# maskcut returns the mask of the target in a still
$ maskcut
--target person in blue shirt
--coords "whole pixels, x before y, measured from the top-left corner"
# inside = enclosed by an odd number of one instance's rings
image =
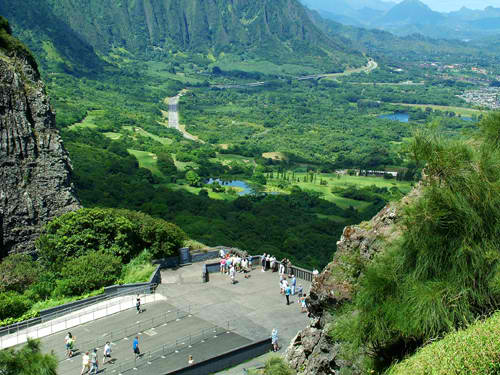
[[[289,305],[290,303],[289,298],[291,293],[291,289],[290,286],[287,285],[285,289],[285,294],[287,303],[285,304]]]
[[[140,356],[140,351],[138,343],[138,336],[136,336],[133,342],[133,345],[132,345],[134,353],[135,353],[136,359]]]
[[[296,279],[295,275],[293,275],[291,281],[291,294],[294,295],[295,295],[296,281]]]

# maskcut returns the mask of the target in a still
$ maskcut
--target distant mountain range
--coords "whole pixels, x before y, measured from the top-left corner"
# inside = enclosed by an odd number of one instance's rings
[[[493,35],[500,34],[500,8],[488,7],[483,10],[472,10],[464,7],[458,11],[447,13],[442,13],[434,11],[421,1],[417,0],[405,0],[400,3],[387,2],[379,0],[357,0],[353,1],[345,0],[301,0],[302,3],[311,9],[318,11],[322,17],[347,25],[381,29],[393,32],[398,35],[408,35],[416,33],[435,38],[460,39],[475,39]]]
[[[181,51],[217,56],[223,53],[237,54],[242,56],[279,62],[303,62],[340,72],[347,65],[363,65],[366,60],[361,53],[351,48],[347,40],[323,32],[311,22],[306,9],[296,0],[101,0],[97,1],[79,0],[11,0],[7,2],[0,2],[0,14],[9,19],[15,32],[37,55],[65,65],[68,70],[77,65],[84,59],[86,67],[91,65],[96,56],[105,55],[117,50],[137,56],[166,56]]]

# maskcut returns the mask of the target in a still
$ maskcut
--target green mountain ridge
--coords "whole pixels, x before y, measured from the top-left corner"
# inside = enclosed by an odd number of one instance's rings
[[[194,0],[125,0],[83,1],[26,0],[0,5],[0,14],[8,18],[13,26],[14,32],[32,48],[37,55],[54,60],[68,60],[70,70],[72,64],[78,65],[78,60],[86,67],[99,66],[97,55],[106,55],[117,50],[137,56],[151,58],[163,58],[179,52],[187,52],[218,55],[226,53],[235,53],[247,58],[259,58],[274,62],[307,61],[311,64],[338,71],[349,65],[361,66],[365,60],[360,52],[353,49],[347,39],[325,34],[310,21],[304,8],[297,0],[239,0],[235,1],[221,0],[212,1]]]

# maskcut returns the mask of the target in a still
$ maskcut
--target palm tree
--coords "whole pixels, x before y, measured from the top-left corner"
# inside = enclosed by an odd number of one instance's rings
[[[0,351],[0,375],[57,375],[58,362],[53,352],[46,354],[41,353],[41,345],[39,340],[34,340],[28,339],[28,343],[18,350],[11,348]]]

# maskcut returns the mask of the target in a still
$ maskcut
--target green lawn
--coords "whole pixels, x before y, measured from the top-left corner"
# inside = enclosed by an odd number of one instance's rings
[[[86,128],[95,128],[98,126],[95,122],[96,119],[100,116],[104,114],[104,110],[91,110],[93,111],[88,111],[87,115],[81,122],[74,124],[69,127],[69,129]]]
[[[166,145],[166,144],[170,144],[174,141],[168,138],[158,136],[148,132],[141,128],[137,127],[128,126],[124,126],[123,128],[130,131],[134,131],[135,133],[145,137],[148,137],[160,143]]]
[[[159,176],[163,176],[163,175],[158,168],[157,165],[156,155],[152,153],[148,152],[130,149],[128,149],[128,152],[136,157],[138,161],[141,168],[145,168],[150,170],[154,175]]]
[[[113,140],[117,140],[121,138],[122,135],[120,133],[110,132],[105,132],[107,133],[103,133],[103,135]]]
[[[389,180],[379,177],[338,176],[335,174],[322,174],[317,177],[316,182],[302,182],[304,177],[305,173],[296,173],[295,175],[301,182],[296,182],[292,185],[297,185],[303,190],[309,190],[319,192],[323,194],[323,198],[338,205],[339,207],[346,208],[352,206],[361,211],[371,203],[349,199],[342,197],[331,192],[332,188],[337,187],[345,188],[350,185],[354,185],[358,187],[364,187],[374,185],[378,187],[385,187],[389,188],[396,186],[402,193],[406,194],[411,190],[411,186],[410,182],[401,181],[397,181],[393,179]],[[284,192],[277,188],[268,186],[267,191]],[[327,181],[327,185],[320,185],[320,180],[322,179]],[[270,180],[271,184],[279,180]]]
[[[254,164],[254,159],[250,157],[243,156],[234,154],[225,154],[217,153],[217,158],[213,158],[209,159],[213,162],[222,162],[223,164],[227,164],[234,161],[242,162],[246,164]]]
[[[424,109],[428,107],[434,110],[453,112],[458,115],[469,117],[475,115],[480,116],[478,115],[487,113],[487,111],[481,111],[476,109],[459,107],[451,106],[433,105],[429,104],[416,104],[394,103],[389,103],[391,104],[417,108]]]

